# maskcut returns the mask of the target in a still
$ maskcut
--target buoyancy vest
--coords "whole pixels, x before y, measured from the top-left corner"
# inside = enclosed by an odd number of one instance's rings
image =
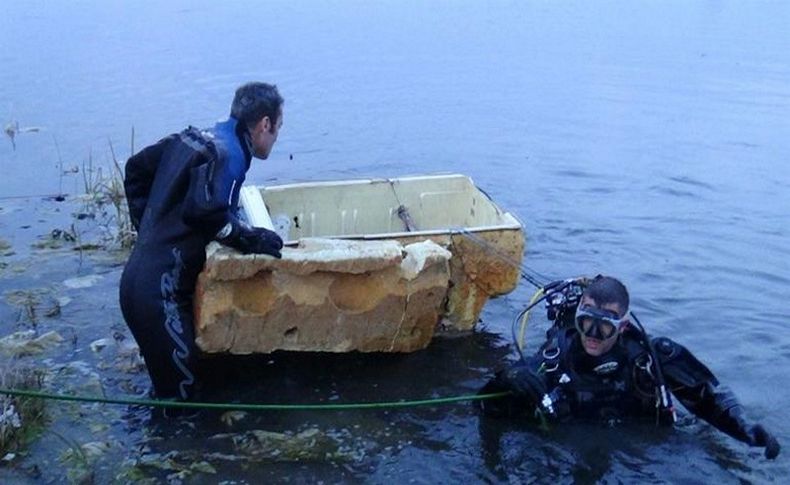
[[[607,420],[631,417],[657,416],[655,402],[655,381],[648,371],[650,359],[648,351],[642,346],[637,336],[631,331],[624,332],[613,349],[603,356],[597,357],[589,356],[584,350],[577,332],[571,328],[560,329],[555,327],[549,334],[548,340],[542,349],[547,386],[557,418],[561,420],[572,418]]]

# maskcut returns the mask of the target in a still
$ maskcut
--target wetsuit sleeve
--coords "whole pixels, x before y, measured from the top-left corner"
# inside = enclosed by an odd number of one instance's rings
[[[135,230],[138,230],[147,204],[154,177],[166,146],[174,139],[175,134],[162,139],[156,143],[145,148],[128,159],[125,167],[124,186],[131,222]]]
[[[729,436],[753,446],[766,446],[766,455],[770,458],[775,457],[778,452],[779,446],[775,439],[760,426],[749,422],[746,417],[742,406],[732,391],[720,384],[712,372],[684,347],[667,338],[656,338],[654,343],[668,385],[675,396],[687,409]]]
[[[209,144],[209,149],[197,154],[190,170],[189,185],[182,215],[184,222],[188,225],[212,238],[216,236],[224,226],[238,222],[234,202],[238,197],[238,193],[244,180],[243,175],[237,177],[229,167],[227,158],[222,152],[218,152],[213,144]]]

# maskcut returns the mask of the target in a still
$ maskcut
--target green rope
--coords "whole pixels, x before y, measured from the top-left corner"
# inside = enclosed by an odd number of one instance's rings
[[[391,401],[387,402],[332,404],[255,404],[233,403],[191,402],[127,398],[110,398],[87,396],[56,394],[29,390],[0,388],[0,394],[15,396],[54,400],[113,404],[136,405],[169,408],[191,408],[225,410],[261,411],[328,410],[347,410],[370,409],[399,408],[454,403],[459,402],[492,399],[500,398],[511,394],[509,391],[477,395],[465,395],[452,397],[405,401]]]

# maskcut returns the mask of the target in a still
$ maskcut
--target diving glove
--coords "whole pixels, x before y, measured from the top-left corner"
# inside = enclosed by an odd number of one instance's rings
[[[776,438],[766,430],[763,426],[758,424],[751,427],[747,432],[749,439],[748,444],[752,446],[765,447],[765,457],[769,459],[775,459],[779,453],[781,448]]]
[[[526,366],[522,365],[518,365],[511,368],[506,371],[504,377],[515,394],[519,396],[524,397],[537,404],[541,403],[543,397],[547,392],[547,388],[543,378],[533,370]]]
[[[281,258],[280,250],[283,246],[282,239],[273,231],[264,228],[254,227],[248,225],[240,221],[234,221],[226,224],[215,237],[222,244],[236,249],[244,254],[267,254],[277,258]]]

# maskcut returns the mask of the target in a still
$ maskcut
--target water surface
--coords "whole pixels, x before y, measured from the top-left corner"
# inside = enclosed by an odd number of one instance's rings
[[[75,210],[36,198],[9,197],[84,192],[83,163],[108,164],[111,142],[120,158],[128,157],[132,127],[136,149],[186,125],[208,126],[227,113],[234,87],[254,78],[277,83],[286,99],[285,125],[270,160],[254,163],[247,180],[268,183],[440,172],[463,172],[524,221],[527,237],[526,264],[548,278],[603,273],[620,276],[633,292],[633,308],[650,330],[683,342],[741,397],[750,414],[790,444],[786,412],[790,341],[786,329],[790,276],[790,163],[790,35],[790,6],[780,1],[677,1],[657,2],[359,2],[136,2],[131,5],[100,2],[17,2],[4,5],[0,31],[0,121],[44,128],[0,143],[0,234],[15,250],[0,278],[0,290],[51,287],[54,296],[72,298],[57,319],[41,320],[41,330],[55,329],[72,339],[48,357],[53,364],[85,360],[87,367],[61,383],[82,391],[94,378],[109,393],[143,392],[146,374],[121,372],[113,358],[91,353],[89,342],[117,333],[130,339],[115,301],[122,262],[64,252],[45,263],[28,245]],[[192,473],[190,481],[308,481],[521,482],[531,481],[766,482],[789,475],[785,459],[767,463],[760,454],[698,423],[668,433],[648,426],[558,428],[546,435],[519,423],[483,424],[468,405],[413,410],[251,415],[229,428],[210,415],[191,423],[150,424],[145,410],[93,409],[110,427],[99,433],[70,424],[70,410],[55,414],[54,429],[79,443],[105,439],[113,445],[94,465],[100,482],[115,476],[116,464],[154,451],[202,454],[228,452],[229,444],[207,439],[221,432],[318,429],[334,436],[355,454],[347,461],[237,463],[213,459],[219,475]],[[241,363],[217,397],[262,402],[356,401],[454,395],[472,392],[513,355],[508,348],[510,317],[529,300],[528,284],[487,306],[478,333],[444,341],[411,355],[286,357]],[[0,468],[3,479],[64,481],[63,441],[49,438],[38,441],[19,466]],[[30,326],[7,301],[0,308],[2,335]],[[103,278],[90,289],[69,289],[58,282],[94,272]],[[33,270],[7,270],[33,258],[39,261]],[[59,176],[61,169],[80,168],[80,173]]]

